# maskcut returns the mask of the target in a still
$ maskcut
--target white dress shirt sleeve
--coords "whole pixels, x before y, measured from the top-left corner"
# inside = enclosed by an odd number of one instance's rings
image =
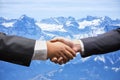
[[[81,41],[83,40],[79,40],[81,48],[80,54],[83,55],[84,55],[84,51],[85,51],[83,42]]]
[[[79,47],[80,50],[79,50],[81,54],[84,54],[84,45],[82,41],[83,40],[73,40],[74,44],[78,47]]]
[[[83,40],[78,40],[80,41],[81,49],[81,53],[84,53],[84,45],[82,41]]]
[[[32,60],[47,60],[47,46],[46,41],[42,41],[36,40],[35,47],[34,48],[34,52]]]

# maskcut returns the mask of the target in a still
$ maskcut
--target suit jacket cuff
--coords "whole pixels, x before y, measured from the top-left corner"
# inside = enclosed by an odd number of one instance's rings
[[[33,58],[31,59],[36,60],[46,60],[47,58],[47,48],[46,41],[41,41],[37,40],[35,44],[34,53]]]

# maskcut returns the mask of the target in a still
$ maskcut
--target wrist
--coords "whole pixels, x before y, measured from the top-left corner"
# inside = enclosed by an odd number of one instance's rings
[[[73,42],[77,52],[81,52],[82,50],[81,49],[81,45],[79,40],[73,40]]]
[[[36,40],[34,49],[34,53],[32,59],[35,60],[46,60],[47,58],[47,48],[46,41],[44,41]]]

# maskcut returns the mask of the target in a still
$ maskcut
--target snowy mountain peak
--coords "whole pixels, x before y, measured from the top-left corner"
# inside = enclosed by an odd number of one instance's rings
[[[23,15],[17,20],[20,21],[21,21],[33,23],[35,22],[34,18],[29,17],[25,15]]]
[[[101,19],[101,17],[92,16],[87,16],[86,18],[82,18],[77,20],[81,22],[85,20],[87,21],[91,21],[97,19]]]
[[[56,19],[57,18],[46,18],[48,19],[43,19],[40,21],[41,23],[52,24],[58,24],[58,23]]]
[[[23,15],[18,19],[28,19],[31,18],[26,15]]]
[[[22,80],[68,80],[116,80],[120,79],[120,75],[119,77],[120,71],[120,53],[119,51],[114,53],[108,54],[103,54],[99,56],[97,55],[96,57],[96,55],[85,58],[81,58],[80,55],[78,55],[72,60],[69,63],[62,66],[59,66],[48,61],[43,62],[41,61],[32,61],[31,66],[30,68],[21,67],[8,63],[10,64],[1,61],[0,65],[1,67],[0,75],[1,74],[5,74],[3,75],[5,76],[1,75],[0,78],[3,78],[3,80],[12,80],[14,77],[14,80],[18,80],[18,76],[20,76],[19,79]],[[7,34],[17,35],[20,36],[34,39],[38,40],[50,40],[55,37],[62,37],[70,39],[75,39],[79,40],[79,39],[92,36],[96,36],[105,32],[111,30],[118,28],[120,28],[120,19],[112,20],[111,18],[107,17],[99,17],[87,16],[86,18],[82,18],[77,20],[73,17],[58,17],[43,19],[39,22],[40,21],[36,21],[32,18],[25,15],[23,15],[18,19],[8,19],[10,20],[1,17],[0,20],[0,32],[3,32]],[[22,74],[25,76],[24,79],[22,78],[24,77],[20,74]],[[108,76],[112,74],[114,75],[112,76]]]

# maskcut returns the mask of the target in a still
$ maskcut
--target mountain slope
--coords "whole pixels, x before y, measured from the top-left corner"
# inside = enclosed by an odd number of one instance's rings
[[[81,58],[80,55],[76,55],[78,56],[73,60],[64,65],[60,66],[52,63],[48,60],[49,61],[32,61],[31,66],[28,68],[21,66],[5,62],[1,61],[0,64],[0,80],[46,80],[119,80],[120,78],[120,51],[117,51],[112,53],[101,55],[96,55],[89,57],[85,58]],[[117,28],[120,28],[120,19],[113,20],[109,17],[105,16],[106,17],[99,17],[87,16],[86,18],[82,18],[77,20],[73,17],[58,17],[43,19],[41,21],[37,21],[33,18],[29,17],[25,15],[23,15],[18,19],[6,19],[2,17],[0,17],[0,32],[4,32],[8,34],[21,36],[30,38],[34,39],[47,40],[51,39],[54,37],[60,36],[71,39],[78,39],[92,36],[96,36],[98,35]],[[19,79],[18,78],[19,75]]]

